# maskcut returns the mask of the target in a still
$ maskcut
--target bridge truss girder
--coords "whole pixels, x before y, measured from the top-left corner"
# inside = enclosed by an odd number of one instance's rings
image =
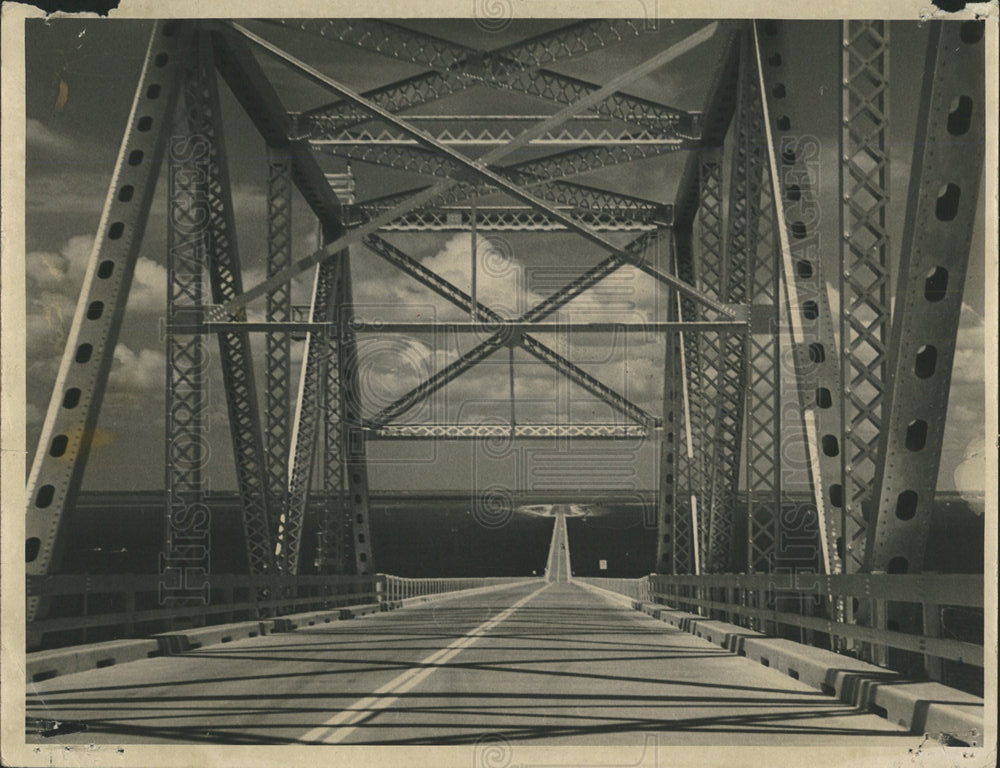
[[[167,303],[167,551],[164,572],[182,576],[197,560],[174,523],[203,503],[202,457],[197,446],[204,428],[205,338],[218,335],[250,571],[299,573],[309,501],[318,482],[323,488],[315,569],[371,573],[366,444],[369,439],[654,438],[660,447],[656,569],[676,573],[718,572],[736,569],[745,551],[749,572],[816,565],[821,571],[920,568],[937,466],[965,268],[982,154],[956,151],[945,135],[966,135],[981,151],[982,127],[967,114],[984,100],[977,92],[949,101],[982,67],[982,44],[967,26],[935,27],[925,98],[927,123],[914,165],[892,343],[886,346],[887,37],[884,25],[844,24],[843,271],[840,281],[841,355],[837,350],[817,239],[818,203],[807,141],[796,134],[806,104],[784,81],[786,35],[777,21],[728,25],[703,113],[688,113],[624,94],[623,87],[709,39],[710,26],[601,86],[553,73],[542,66],[638,34],[635,22],[585,21],[497,51],[482,52],[376,20],[336,20],[320,30],[340,41],[431,68],[431,72],[358,94],[237,24],[156,24],[101,224],[84,287],[29,481],[28,573],[45,574],[56,556],[59,524],[78,490],[177,98],[183,88],[189,118],[171,145],[169,284]],[[370,418],[363,414],[356,335],[375,329],[353,321],[351,266],[364,245],[490,329],[491,335]],[[664,334],[663,417],[649,413],[534,337],[553,314],[626,264],[656,279],[668,294],[668,319],[654,330]],[[605,257],[511,321],[461,290],[380,236],[389,231],[494,230],[560,229],[603,249]],[[521,348],[608,405],[621,421],[600,424],[518,423],[512,410],[510,424],[407,424],[400,419],[419,403],[504,347]],[[217,70],[264,139],[268,155],[268,266],[265,282],[243,291],[215,81]],[[398,112],[478,84],[544,97],[565,107],[517,132],[499,128],[471,138],[424,130]],[[672,206],[569,182],[574,175],[679,149],[691,150]],[[814,504],[796,529],[783,516],[781,350],[791,348],[802,451]],[[338,199],[318,160],[329,154],[420,172],[433,183],[360,203]],[[253,54],[253,45],[341,97],[341,101],[291,116]],[[298,259],[291,238],[291,188],[295,186],[321,225],[321,247]],[[249,340],[252,332],[266,333],[266,416],[260,423]],[[312,268],[314,287],[307,322],[293,320],[289,279]],[[523,147],[547,142],[594,144],[502,166],[496,164]],[[635,126],[637,131],[559,133],[562,125],[595,115],[601,120]],[[736,499],[742,466],[747,488],[747,540],[735,542]],[[291,344],[304,333],[305,351],[291,419]],[[266,322],[246,322],[246,304],[259,296],[267,300]],[[478,206],[476,198],[499,191],[518,201],[513,206]],[[942,319],[933,328],[912,304],[937,303]],[[497,145],[477,159],[456,149],[471,141]],[[615,230],[638,233],[623,247],[603,234]],[[920,155],[923,146],[949,146],[956,156]],[[937,368],[920,367],[929,346],[938,352]],[[925,192],[928,177],[945,191],[935,200]],[[942,416],[928,425],[913,405]],[[854,275],[862,266],[872,273],[867,283]],[[194,227],[203,208],[208,230]],[[875,393],[854,390],[862,379]]]

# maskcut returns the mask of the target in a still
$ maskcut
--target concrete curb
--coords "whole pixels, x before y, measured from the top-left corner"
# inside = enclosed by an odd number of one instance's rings
[[[903,679],[898,673],[831,651],[804,645],[787,639],[769,637],[755,631],[655,604],[632,600],[632,608],[735,653],[776,669],[847,704],[871,711],[915,733],[961,742],[974,747],[983,746],[984,702],[982,698],[933,682],[914,682]]]
[[[26,683],[40,682],[56,677],[161,656],[176,656],[208,646],[280,632],[290,632],[300,627],[340,621],[458,596],[465,596],[519,586],[531,580],[520,582],[469,589],[392,601],[349,606],[283,616],[271,619],[222,624],[163,633],[146,638],[117,640],[80,646],[71,646],[26,654]]]
[[[63,648],[35,652],[26,655],[26,676],[28,684],[40,682],[55,677],[162,655],[158,641],[152,638],[111,641],[67,649]]]

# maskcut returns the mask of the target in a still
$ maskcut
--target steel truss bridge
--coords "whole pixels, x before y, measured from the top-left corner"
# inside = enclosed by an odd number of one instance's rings
[[[168,209],[165,551],[158,576],[175,590],[166,626],[186,615],[221,620],[186,590],[202,556],[186,527],[205,508],[204,443],[208,365],[221,366],[249,573],[231,575],[213,604],[222,618],[269,617],[340,603],[399,600],[471,585],[392,582],[377,574],[369,524],[368,442],[390,440],[575,439],[652,441],[659,449],[654,575],[641,584],[604,582],[603,589],[803,640],[815,636],[828,648],[885,665],[892,648],[926,656],[926,672],[940,681],[947,660],[977,658],[974,644],[940,638],[940,605],[983,606],[969,580],[932,588],[923,571],[985,142],[982,22],[931,23],[900,262],[889,261],[889,23],[848,20],[842,27],[839,269],[819,255],[819,194],[812,164],[817,148],[800,131],[811,100],[787,79],[788,29],[776,21],[708,23],[600,84],[558,74],[561,62],[634,40],[645,28],[631,20],[580,21],[486,52],[381,20],[299,19],[282,22],[156,22],[27,486],[26,545],[29,637],[80,625],[51,609],[56,596],[81,587],[56,573],[94,434],[157,181],[165,173]],[[472,239],[491,231],[561,232],[603,252],[603,257],[515,317],[505,317],[479,300],[473,258],[468,293],[389,240],[391,232],[468,232]],[[512,381],[515,350],[526,353],[607,405],[614,418],[599,424],[517,420],[490,424],[406,421],[418,405],[496,352],[509,355]],[[541,341],[539,333],[654,332],[663,344],[662,411],[651,413]],[[459,356],[373,415],[365,412],[357,362],[359,334],[438,332],[474,339]],[[244,281],[220,103],[224,84],[258,131],[266,175],[267,275],[255,285]],[[351,265],[376,255],[467,314],[464,322],[384,322],[354,316]],[[561,319],[560,310],[626,265],[654,279],[669,298],[667,319],[604,324]],[[271,41],[279,37],[355,47],[423,70],[405,79],[361,92]],[[710,43],[719,50],[702,110],[691,112],[628,94],[630,85]],[[640,163],[668,153],[684,153],[676,198],[669,204],[606,190],[576,180],[591,171]],[[475,87],[532,97],[539,107],[527,114],[451,114],[447,98]],[[328,102],[290,113],[269,73],[277,65],[328,94]],[[355,180],[383,168],[422,174],[426,183],[357,201]],[[293,189],[318,223],[319,244],[292,237]],[[162,606],[136,607],[137,581],[118,621],[132,628],[155,621]],[[323,500],[318,544],[306,546],[303,535],[307,505],[318,491]],[[790,470],[781,427],[792,413],[805,459]],[[293,305],[291,280],[304,272],[313,276],[309,307]],[[809,503],[789,517],[789,472],[809,489]],[[746,538],[734,539],[737,494],[746,496]],[[262,381],[251,355],[254,334],[267,340]],[[292,382],[294,345],[302,347],[301,378]],[[796,574],[815,573],[821,581],[804,585]],[[784,593],[767,579],[790,578]],[[552,546],[566,532],[560,517]]]

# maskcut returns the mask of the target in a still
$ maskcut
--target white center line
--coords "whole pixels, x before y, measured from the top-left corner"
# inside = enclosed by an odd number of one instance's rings
[[[325,723],[307,732],[301,739],[305,742],[331,744],[340,743],[357,728],[355,724],[367,716],[390,707],[398,701],[398,696],[412,689],[481,636],[509,617],[519,608],[550,586],[550,582],[517,601],[498,615],[486,621],[445,647],[435,652],[389,682],[375,690],[371,696],[357,701],[331,718]]]

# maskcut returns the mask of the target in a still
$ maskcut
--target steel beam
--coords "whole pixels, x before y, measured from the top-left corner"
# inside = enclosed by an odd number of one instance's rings
[[[497,51],[485,52],[455,44],[383,20],[336,20],[291,22],[306,30],[387,56],[434,69],[438,79],[455,74],[467,83],[517,91],[550,101],[567,104],[598,88],[593,84],[540,68],[536,61],[554,62],[586,51],[582,36],[569,46],[567,37],[577,25],[571,25],[562,32],[546,33],[529,42],[519,43]],[[649,127],[661,135],[696,135],[698,124],[697,117],[680,110],[616,92],[607,103],[595,105],[595,109],[606,116]],[[626,20],[585,21],[592,29],[603,25],[606,35],[589,37],[591,42],[619,40],[621,31],[637,28],[634,22]],[[444,88],[435,80],[432,88],[422,82],[417,86],[427,102],[453,91],[451,85]],[[325,116],[342,108],[343,101],[311,111],[310,119]]]
[[[725,519],[726,513],[715,497],[714,479],[717,459],[716,431],[716,410],[720,400],[719,381],[724,372],[722,334],[700,334],[696,337],[699,365],[697,380],[699,396],[691,400],[699,408],[701,459],[697,467],[701,475],[697,483],[702,492],[703,515],[702,525],[706,527],[706,548],[702,567],[707,572],[727,572],[731,545],[731,521]],[[722,154],[720,149],[703,149],[700,153],[700,201],[698,212],[697,284],[701,292],[723,302],[722,289],[724,237],[722,215]]]
[[[679,356],[679,334],[667,333],[664,340],[663,407],[661,416],[663,428],[659,442],[659,464],[657,506],[657,554],[654,570],[658,573],[677,573],[678,565],[689,561],[690,531],[678,514],[679,506],[677,476],[680,465],[678,458],[682,425],[681,398],[678,386]],[[670,321],[677,322],[676,302],[668,298],[668,317]],[[666,260],[667,268],[673,272],[674,259],[672,251]]]
[[[324,371],[330,348],[326,333],[314,332],[307,334],[290,441],[291,449],[288,480],[288,505],[276,531],[276,559],[281,572],[289,574],[298,573],[302,534],[308,501],[311,490],[318,429],[323,420],[320,410]],[[337,266],[334,262],[316,267],[311,301],[310,321],[325,322],[329,316],[335,286]]]
[[[886,378],[887,337],[890,320],[888,288],[890,270],[888,219],[889,191],[889,21],[847,21],[842,22],[841,92],[840,225],[840,310],[843,476],[841,541],[839,546],[845,573],[863,569],[873,480],[878,462],[879,440],[883,425],[882,409]]]
[[[318,415],[323,423],[322,469],[323,473],[322,504],[319,516],[317,547],[314,564],[318,572],[352,573],[353,568],[349,567],[350,539],[344,536],[345,522],[349,524],[347,480],[345,476],[343,378],[343,323],[348,318],[343,312],[344,295],[343,262],[342,258],[331,265],[333,281],[330,324],[325,330],[326,352],[323,368],[322,406]]]
[[[748,337],[746,423],[747,434],[745,467],[747,508],[747,572],[752,573],[774,573],[777,558],[781,509],[781,352],[779,331],[780,309],[780,270],[776,213],[766,147],[760,89],[752,37],[745,37],[742,46],[739,138],[735,151],[746,168],[746,243],[748,278],[747,282],[751,321]]]
[[[655,430],[641,424],[543,424],[527,423],[505,424],[407,424],[394,423],[368,427],[365,432],[369,439],[388,440],[423,439],[477,439],[504,438],[552,440],[561,438],[580,439],[595,439],[642,440],[651,438]]]
[[[367,432],[363,429],[362,398],[359,379],[359,363],[355,333],[346,319],[353,316],[353,297],[350,255],[345,253],[341,266],[343,272],[340,297],[343,313],[340,323],[341,384],[342,416],[341,450],[344,461],[344,472],[347,482],[348,499],[343,511],[342,541],[350,543],[350,548],[342,547],[346,560],[358,575],[374,574],[370,529],[370,512],[366,450]]]
[[[869,527],[865,570],[882,570],[892,573],[919,572],[923,566],[937,481],[966,270],[969,259],[985,146],[986,98],[983,87],[985,25],[983,21],[953,22],[931,22],[909,189],[888,363],[890,388],[886,394],[879,463],[873,487],[876,516]]]
[[[27,496],[25,557],[27,575],[44,575],[58,562],[61,526],[65,515],[70,514],[80,487],[105,390],[138,253],[150,207],[185,64],[191,43],[191,25],[180,22],[159,22],[154,25],[101,216],[98,233],[88,261],[85,276],[27,484]],[[27,602],[27,618],[32,621],[39,603],[34,597]]]
[[[266,335],[266,446],[271,519],[271,531],[277,531],[281,515],[287,514],[288,496],[288,478],[291,431],[291,372],[290,355],[291,337],[287,330],[275,328]],[[286,151],[268,147],[267,222],[267,274],[272,276],[290,263],[292,242],[291,225],[292,205],[291,156]],[[283,283],[267,295],[266,315],[268,324],[289,322],[291,318],[291,283]]]
[[[778,208],[778,234],[796,376],[795,382],[805,436],[803,445],[818,525],[818,566],[823,573],[839,571],[836,542],[839,535],[842,482],[840,474],[840,425],[839,366],[827,291],[820,257],[819,214],[815,172],[819,148],[814,138],[797,136],[803,116],[810,108],[805,100],[790,91],[784,77],[788,68],[785,36],[781,22],[755,22],[754,27],[757,65],[762,93],[771,95],[764,99],[765,130],[774,199],[782,201]],[[806,566],[817,558],[815,538],[810,543],[806,529],[782,548],[792,560]]]
[[[210,360],[206,348],[209,339],[198,335],[178,335],[168,331],[166,338],[165,486],[166,496],[162,550],[159,557],[158,572],[164,579],[159,600],[164,604],[189,604],[203,597],[201,582],[210,570],[210,534],[203,482],[203,469],[208,459],[209,447],[205,441],[204,426],[208,418],[207,366]],[[203,302],[207,261],[207,223],[211,215],[207,182],[212,149],[204,137],[187,133],[171,137],[168,162],[167,319],[174,319]]]
[[[272,56],[291,66],[311,80],[362,106],[375,116],[402,129],[425,145],[435,149],[459,163],[466,171],[491,183],[530,205],[545,211],[581,235],[613,253],[619,252],[615,245],[600,235],[561,214],[543,201],[510,183],[490,169],[488,165],[524,146],[535,137],[563,123],[578,111],[604,101],[620,87],[660,67],[695,47],[714,34],[718,25],[714,22],[679,43],[655,55],[547,119],[522,132],[505,145],[474,161],[432,140],[422,132],[363,98],[353,91],[291,56],[238,24],[230,23],[232,28]],[[287,274],[280,273],[228,303],[222,310],[231,312],[245,306],[246,302],[270,289],[270,283],[291,277],[314,263],[325,260],[332,253],[360,239],[401,214],[430,201],[454,186],[456,180],[446,179],[412,198],[405,204],[352,231],[286,270]],[[678,284],[696,298],[722,314],[727,314],[726,310],[686,287]],[[670,282],[669,275],[663,280]]]
[[[479,322],[455,321],[423,322],[366,320],[354,318],[351,325],[357,333],[389,334],[442,334],[446,333],[479,334],[504,329],[510,338],[523,333],[656,333],[677,330],[693,333],[728,331],[739,332],[748,326],[746,320],[704,321],[644,321],[629,323],[612,322],[560,321],[525,322],[507,319],[485,320]],[[168,328],[177,333],[199,334],[244,331],[251,333],[288,333],[299,335],[314,331],[319,332],[329,331],[335,328],[337,320],[314,322],[306,320],[294,320],[286,322],[214,322],[181,322],[168,324]]]
[[[560,213],[574,216],[584,224],[598,231],[647,231],[672,224],[673,216],[672,206],[564,181],[539,183],[531,188],[533,193],[555,204]],[[554,221],[544,213],[525,205],[475,205],[476,196],[491,193],[486,185],[469,187],[466,197],[475,207],[477,229],[484,230],[555,231],[567,229],[564,225]],[[408,212],[399,219],[382,227],[382,231],[429,231],[472,230],[472,206],[467,203],[432,207],[426,207]],[[421,187],[344,207],[345,223],[348,227],[362,224],[426,188]]]
[[[636,130],[627,126],[591,128],[584,126],[564,127],[544,133],[527,143],[532,147],[565,147],[585,145],[611,146],[620,145],[673,145],[679,148],[692,142],[674,137],[664,137],[648,129]],[[318,137],[315,132],[308,139],[315,148],[329,147],[347,148],[373,146],[388,147],[413,147],[421,145],[418,141],[393,126],[379,126],[369,128],[355,128],[329,132]],[[475,130],[468,125],[477,119],[472,115],[459,129],[436,126],[430,131],[419,116],[406,115],[407,121],[419,126],[438,143],[454,147],[488,147],[506,144],[516,133],[508,127],[497,127],[487,123]]]
[[[249,335],[245,332],[231,332],[218,335],[219,349],[238,489],[240,494],[246,554],[251,575],[273,571],[273,550],[270,532],[267,499],[266,463]],[[190,134],[205,140],[210,148],[206,182],[209,216],[205,235],[208,259],[208,274],[213,302],[221,303],[242,292],[242,282],[223,132],[209,35],[199,30],[196,61],[183,90]]]

